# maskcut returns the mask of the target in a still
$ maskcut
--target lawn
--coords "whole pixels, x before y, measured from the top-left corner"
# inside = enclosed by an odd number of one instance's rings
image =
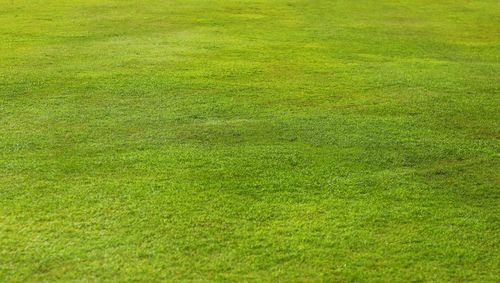
[[[198,281],[367,282],[447,281],[500,282],[500,3],[496,0],[465,1],[389,0],[163,0],[126,1],[120,0],[0,0],[0,282],[117,282]]]

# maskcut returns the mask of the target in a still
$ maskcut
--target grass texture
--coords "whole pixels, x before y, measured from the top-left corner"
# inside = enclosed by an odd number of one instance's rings
[[[164,0],[125,1],[121,0],[24,1],[0,0],[0,282],[274,281],[291,282],[345,281],[366,282],[451,281],[500,282],[500,5],[498,1],[359,0]]]

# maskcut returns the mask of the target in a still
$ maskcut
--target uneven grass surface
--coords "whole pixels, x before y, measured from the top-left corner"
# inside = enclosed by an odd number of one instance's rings
[[[59,281],[306,281],[500,281],[500,5],[499,1],[454,1],[227,0],[114,1],[110,0],[0,1],[0,282]]]

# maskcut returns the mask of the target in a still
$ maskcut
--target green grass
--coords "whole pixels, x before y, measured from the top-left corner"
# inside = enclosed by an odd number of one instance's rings
[[[455,1],[223,0],[114,1],[110,0],[0,1],[0,282],[137,281],[450,281],[500,282],[500,5],[498,1]]]

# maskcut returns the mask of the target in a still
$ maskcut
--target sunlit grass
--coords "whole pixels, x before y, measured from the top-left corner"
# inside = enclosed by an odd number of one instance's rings
[[[499,5],[497,1],[230,1],[226,0],[142,1],[79,0],[75,1],[0,1],[0,282],[55,281],[366,281],[454,281],[499,282],[499,120],[500,68]]]

